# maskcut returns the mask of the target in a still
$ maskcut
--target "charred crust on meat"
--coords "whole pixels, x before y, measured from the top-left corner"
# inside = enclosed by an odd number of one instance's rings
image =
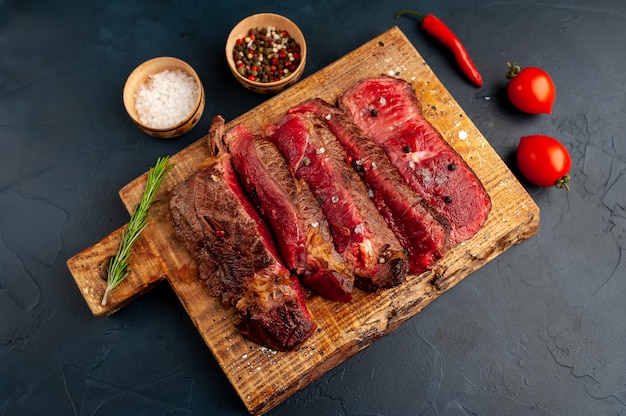
[[[223,140],[225,121],[219,114],[213,118],[209,131],[207,142],[210,156],[215,156],[222,153],[226,150],[225,148],[225,144]]]

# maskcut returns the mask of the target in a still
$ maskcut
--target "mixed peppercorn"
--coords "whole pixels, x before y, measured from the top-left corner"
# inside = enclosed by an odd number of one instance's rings
[[[252,28],[244,38],[237,39],[233,51],[233,57],[239,73],[246,78],[252,81],[265,83],[278,81],[292,74],[301,62],[300,45],[291,37],[287,31],[272,27],[266,28]]]

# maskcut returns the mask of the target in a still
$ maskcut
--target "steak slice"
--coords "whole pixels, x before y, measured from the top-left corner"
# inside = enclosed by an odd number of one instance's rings
[[[410,84],[403,80],[387,76],[361,80],[338,98],[339,106],[348,112],[356,125],[360,127],[367,137],[383,148],[406,182],[451,223],[449,243],[453,247],[473,236],[485,223],[491,208],[491,200],[482,183],[460,155],[445,141],[441,135],[422,115],[421,106]]]
[[[308,338],[316,327],[307,309],[296,277],[292,276],[280,260],[269,229],[246,196],[231,165],[231,159],[228,153],[220,152],[217,156],[208,158],[186,181],[179,184],[172,192],[169,208],[172,221],[177,237],[194,258],[198,266],[199,277],[206,281],[211,295],[220,298],[225,307],[235,306],[238,312],[238,326],[242,335],[255,342],[279,350],[291,350]],[[211,140],[223,134],[223,121],[221,117],[215,119],[210,131]]]
[[[295,183],[289,187],[291,173],[277,149],[273,155],[269,146],[274,147],[272,143],[264,140],[256,133],[249,132],[244,124],[240,124],[224,134],[224,141],[231,155],[233,166],[240,178],[242,184],[268,224],[274,231],[282,259],[288,268],[300,274],[304,271],[306,238],[306,228],[295,204],[297,197],[297,191]],[[269,160],[265,163],[259,158],[266,154]]]
[[[287,114],[277,124],[269,125],[266,129],[266,137],[274,143],[284,156],[296,177],[307,182],[329,223],[335,247],[340,254],[353,265],[357,278],[355,284],[364,290],[374,290],[396,286],[404,281],[408,268],[406,253],[370,200],[365,185],[351,167],[345,161],[346,153],[320,117],[309,112],[308,114]]]
[[[226,132],[223,140],[230,150],[233,165],[245,189],[274,233],[283,260],[288,268],[302,276],[302,281],[310,288],[319,294],[332,300],[348,302],[352,300],[352,291],[354,283],[354,275],[351,267],[334,248],[328,224],[319,205],[305,182],[295,178],[285,160],[274,144],[265,138],[260,133],[248,131],[244,124],[240,124]]]
[[[347,118],[344,111],[320,99],[313,99],[291,109],[291,113],[300,113],[313,112],[321,117],[345,149],[354,168],[360,175],[370,190],[370,196],[376,207],[407,252],[409,260],[409,273],[418,274],[431,269],[433,265],[445,252],[450,224],[407,185],[387,156],[384,150],[365,137],[359,128]]]

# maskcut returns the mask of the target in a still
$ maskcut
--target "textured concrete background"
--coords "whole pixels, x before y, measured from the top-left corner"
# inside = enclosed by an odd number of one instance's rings
[[[395,332],[343,363],[277,407],[270,415],[626,415],[626,274],[623,257],[626,247],[626,85],[626,3],[620,0],[492,1],[292,1],[67,1],[63,2],[0,0],[0,415],[246,415],[246,411],[169,287],[162,285],[109,318],[93,318],[65,265],[66,259],[94,243],[128,221],[128,215],[117,196],[117,190],[149,168],[159,156],[175,153],[203,136],[214,113],[232,119],[267,99],[243,90],[229,74],[222,54],[226,35],[239,19],[259,11],[284,13],[302,27],[309,49],[305,76],[315,72],[396,24],[400,27],[502,158],[516,171],[513,155],[520,135],[549,134],[563,141],[573,156],[571,191],[540,189],[523,182],[541,209],[541,230],[535,237],[503,254],[431,304]],[[208,95],[201,123],[185,137],[163,142],[140,133],[124,112],[121,95],[126,75],[143,60],[160,55],[175,55],[196,67]],[[545,68],[556,80],[557,98],[552,115],[527,116],[512,108],[504,96],[506,61]],[[394,12],[409,7],[439,16],[462,38],[484,78],[480,90],[465,80],[448,53],[410,18],[394,19]]]

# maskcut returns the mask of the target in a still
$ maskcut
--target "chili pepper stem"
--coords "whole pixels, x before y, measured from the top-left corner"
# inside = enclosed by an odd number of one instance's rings
[[[507,79],[512,79],[516,77],[521,71],[521,67],[520,66],[516,64],[512,64],[507,62],[507,67],[508,65],[509,70],[506,75]]]
[[[394,15],[394,19],[395,17],[396,19],[405,14],[409,14],[414,15],[422,19],[423,19],[427,16],[423,14],[412,10],[406,9],[398,12]]]

